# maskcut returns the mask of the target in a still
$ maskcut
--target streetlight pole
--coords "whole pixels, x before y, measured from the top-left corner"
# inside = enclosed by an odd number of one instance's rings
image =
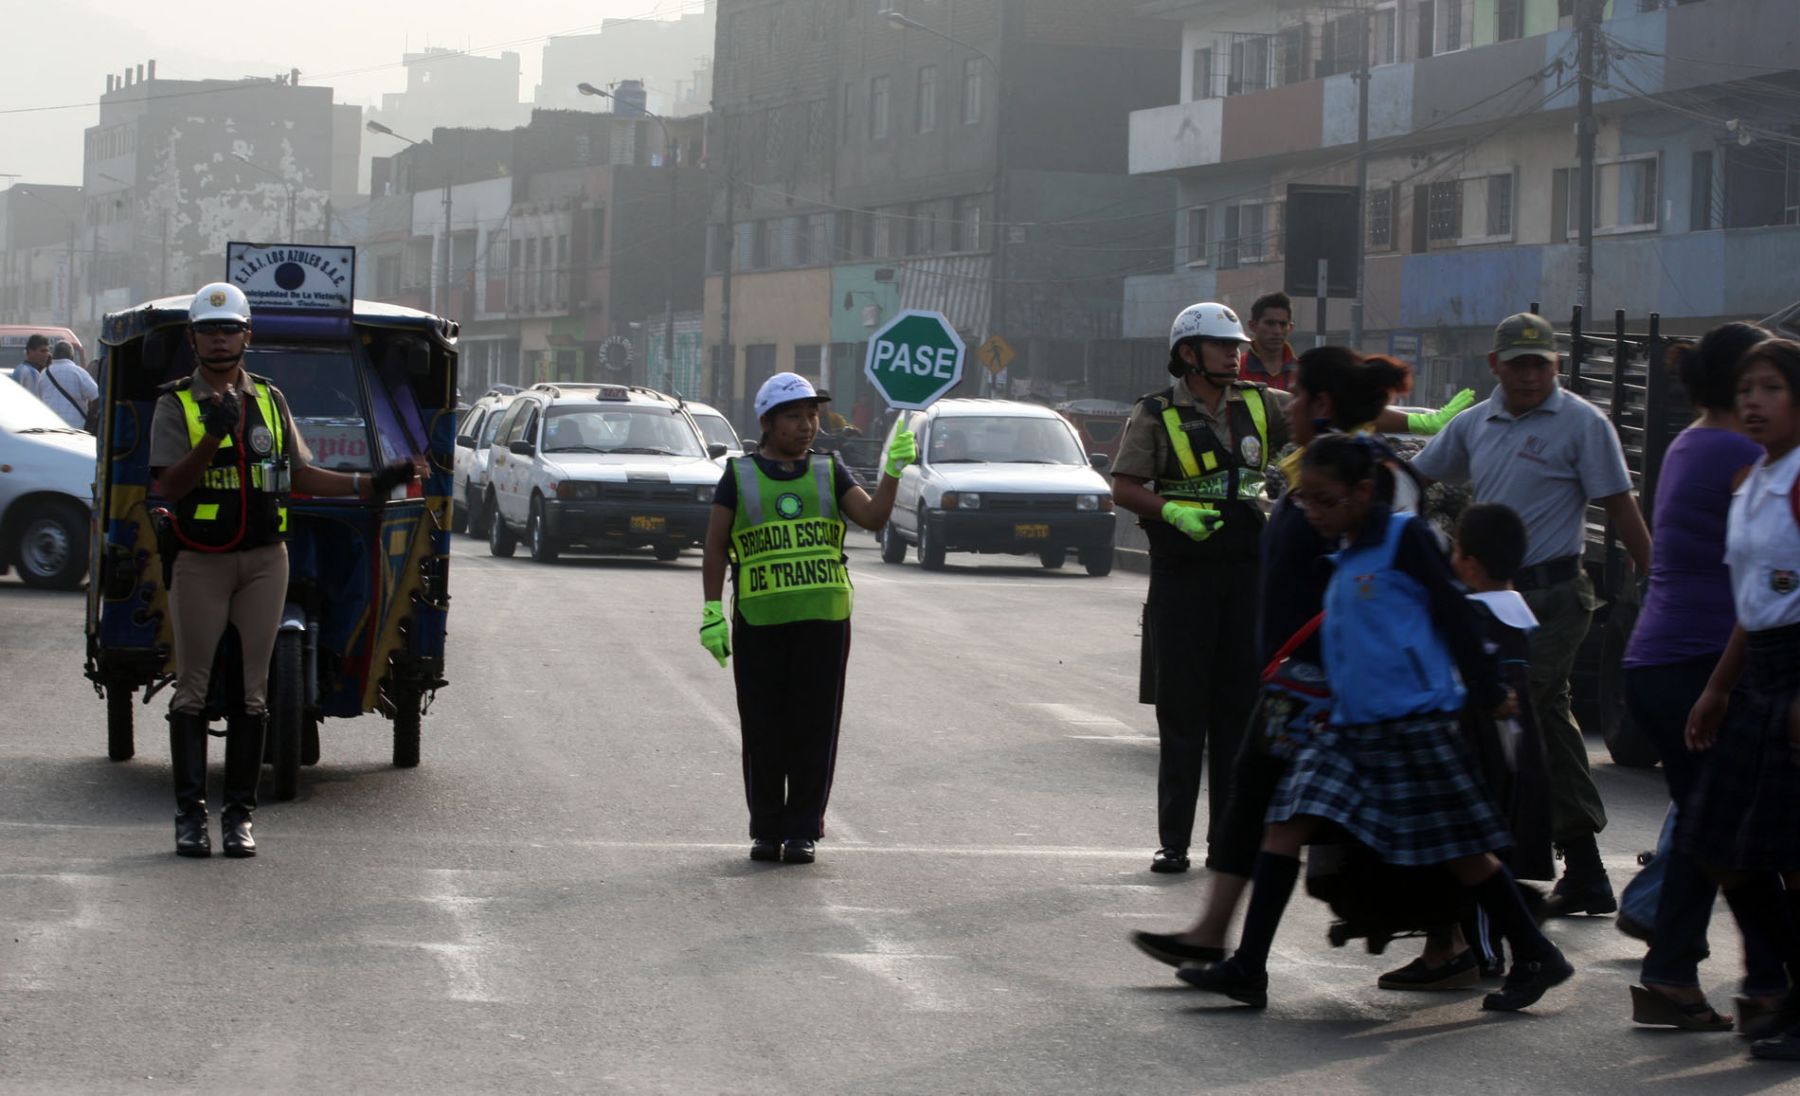
[[[238,153],[233,153],[233,158],[257,171],[276,179],[285,188],[287,199],[287,243],[296,243],[296,192],[294,187],[285,176]]]
[[[995,57],[975,45],[909,17],[897,10],[889,10],[884,18],[894,27],[921,32],[966,50],[987,62],[995,81],[994,154],[994,238],[995,272],[991,306],[991,326],[993,334],[1002,334],[1007,321],[1007,304],[1010,230],[1005,168],[1005,151],[1002,121],[1004,94],[1000,63]],[[1008,0],[997,0],[997,32],[1002,53],[1006,44]],[[981,384],[991,392],[996,377],[990,372]]]
[[[643,113],[657,122],[662,130],[665,142],[665,155],[669,162],[670,180],[669,236],[666,247],[664,359],[672,387],[675,370],[674,326],[673,313],[673,289],[678,251],[677,236],[679,229],[679,150],[672,138],[666,119],[646,109]],[[618,103],[612,93],[585,82],[576,88],[582,95],[603,97]]]
[[[446,154],[444,166],[443,203],[444,215],[444,236],[439,265],[440,275],[438,280],[441,290],[435,286],[432,295],[432,312],[442,317],[444,310],[440,302],[440,291],[445,305],[449,300],[451,234],[452,226],[452,200],[451,167]],[[406,137],[379,122],[371,120],[365,126],[368,132],[396,138],[411,146],[417,146],[423,143]]]

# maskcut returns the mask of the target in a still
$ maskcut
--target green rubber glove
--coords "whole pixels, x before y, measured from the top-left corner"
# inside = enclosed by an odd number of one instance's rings
[[[898,479],[905,468],[917,460],[917,449],[915,436],[901,424],[889,444],[884,470],[886,474]]]
[[[703,608],[703,620],[699,632],[701,644],[718,662],[722,669],[726,666],[731,653],[729,625],[723,610],[722,601],[705,601]]]
[[[1434,412],[1409,414],[1406,421],[1410,433],[1428,436],[1438,434],[1456,416],[1474,404],[1476,394],[1470,389],[1465,388],[1459,392],[1442,408]]]
[[[1205,541],[1221,527],[1225,519],[1217,508],[1207,505],[1196,506],[1167,502],[1162,509],[1161,516],[1165,522],[1193,540]]]

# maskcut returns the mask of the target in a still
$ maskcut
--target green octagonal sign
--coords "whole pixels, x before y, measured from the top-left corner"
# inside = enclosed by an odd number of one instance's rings
[[[924,410],[962,381],[966,352],[965,343],[942,313],[907,309],[875,333],[869,343],[865,361],[865,375],[891,407],[909,410]]]

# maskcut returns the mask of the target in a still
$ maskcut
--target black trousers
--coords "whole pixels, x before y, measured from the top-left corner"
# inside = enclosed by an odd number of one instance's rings
[[[742,735],[742,765],[753,840],[818,839],[824,837],[824,817],[834,774],[851,629],[849,622],[809,621],[756,627],[739,618],[735,621],[732,660]]]
[[[1208,865],[1213,866],[1212,842],[1223,833],[1222,820],[1231,788],[1231,772],[1259,692],[1256,628],[1260,565],[1256,560],[1207,562],[1152,558],[1147,617],[1155,674],[1155,704],[1160,744],[1158,787],[1158,823],[1161,846],[1185,850],[1191,843],[1204,763],[1208,779]]]

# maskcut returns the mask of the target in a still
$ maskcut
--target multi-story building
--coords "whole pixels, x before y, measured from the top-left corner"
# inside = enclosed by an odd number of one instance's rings
[[[0,322],[75,327],[79,290],[75,279],[86,264],[76,248],[85,241],[82,194],[80,187],[16,183],[0,193]],[[0,368],[11,368],[17,362],[0,362]]]
[[[407,82],[406,91],[384,94],[379,108],[368,111],[367,120],[376,121],[400,133],[424,135],[445,127],[509,129],[527,124],[531,108],[520,101],[521,59],[516,52],[504,52],[498,57],[480,57],[464,51],[444,48],[427,48],[420,52],[407,52],[403,58]],[[368,192],[370,179],[367,159],[359,176],[360,190]],[[370,145],[371,159],[384,153],[380,146]]]
[[[1137,0],[727,0],[720,4],[710,162],[725,181],[710,226],[705,338],[713,356],[710,396],[738,407],[770,372],[794,369],[828,384],[846,414],[859,402],[862,349],[872,329],[905,307],[942,310],[973,346],[1000,333],[1019,353],[1000,385],[1008,391],[1080,394],[1120,351],[1119,293],[1123,273],[1166,268],[1168,185],[1127,175],[1128,113],[1163,100],[1176,78],[1180,57],[1160,24],[1137,16]]]
[[[535,111],[530,125],[509,131],[438,129],[430,139],[374,163],[381,190],[353,219],[362,229],[357,260],[360,295],[440,312],[462,322],[461,384],[466,394],[498,383],[527,384],[542,380],[674,381],[659,355],[656,369],[646,368],[645,352],[674,315],[678,352],[700,304],[705,212],[712,186],[697,156],[704,119],[671,120],[667,130],[655,119],[570,111]]]
[[[1140,175],[1175,179],[1181,192],[1168,226],[1180,243],[1171,268],[1126,282],[1125,331],[1146,340],[1163,338],[1174,312],[1197,299],[1219,299],[1241,307],[1284,281],[1285,203],[1289,183],[1355,183],[1362,42],[1368,42],[1368,129],[1364,281],[1364,349],[1399,351],[1420,367],[1427,397],[1481,378],[1492,324],[1535,301],[1560,321],[1577,301],[1580,190],[1575,126],[1580,76],[1579,16],[1586,0],[1160,0],[1153,11],[1183,21],[1180,102],[1137,112],[1131,118],[1131,169]],[[1785,0],[1597,0],[1595,107],[1597,136],[1593,309],[1609,327],[1613,309],[1625,309],[1636,324],[1659,312],[1666,330],[1697,331],[1728,317],[1766,316],[1800,297],[1789,274],[1800,259],[1800,134],[1793,121],[1800,96],[1800,66],[1787,46],[1800,38],[1800,7]],[[1334,341],[1348,336],[1349,301],[1333,300],[1326,324]],[[1296,344],[1308,345],[1317,320],[1311,301],[1300,301]]]
[[[324,238],[334,183],[341,186],[354,167],[357,112],[334,108],[332,88],[300,86],[297,72],[272,79],[214,80],[159,80],[153,61],[108,79],[99,107],[99,123],[86,131],[83,193],[85,208],[75,251],[84,258],[79,269],[77,320],[90,331],[104,314],[153,296],[178,292],[223,274],[226,243],[232,239],[314,241]]]
[[[599,33],[553,37],[546,42],[542,56],[542,79],[535,92],[534,105],[540,109],[602,110],[606,101],[581,95],[577,89],[582,82],[605,88],[630,78],[643,82],[650,112],[669,117],[706,113],[711,107],[711,60],[716,32],[715,0],[706,0],[701,11],[684,13],[673,19],[639,18],[603,20]]]

